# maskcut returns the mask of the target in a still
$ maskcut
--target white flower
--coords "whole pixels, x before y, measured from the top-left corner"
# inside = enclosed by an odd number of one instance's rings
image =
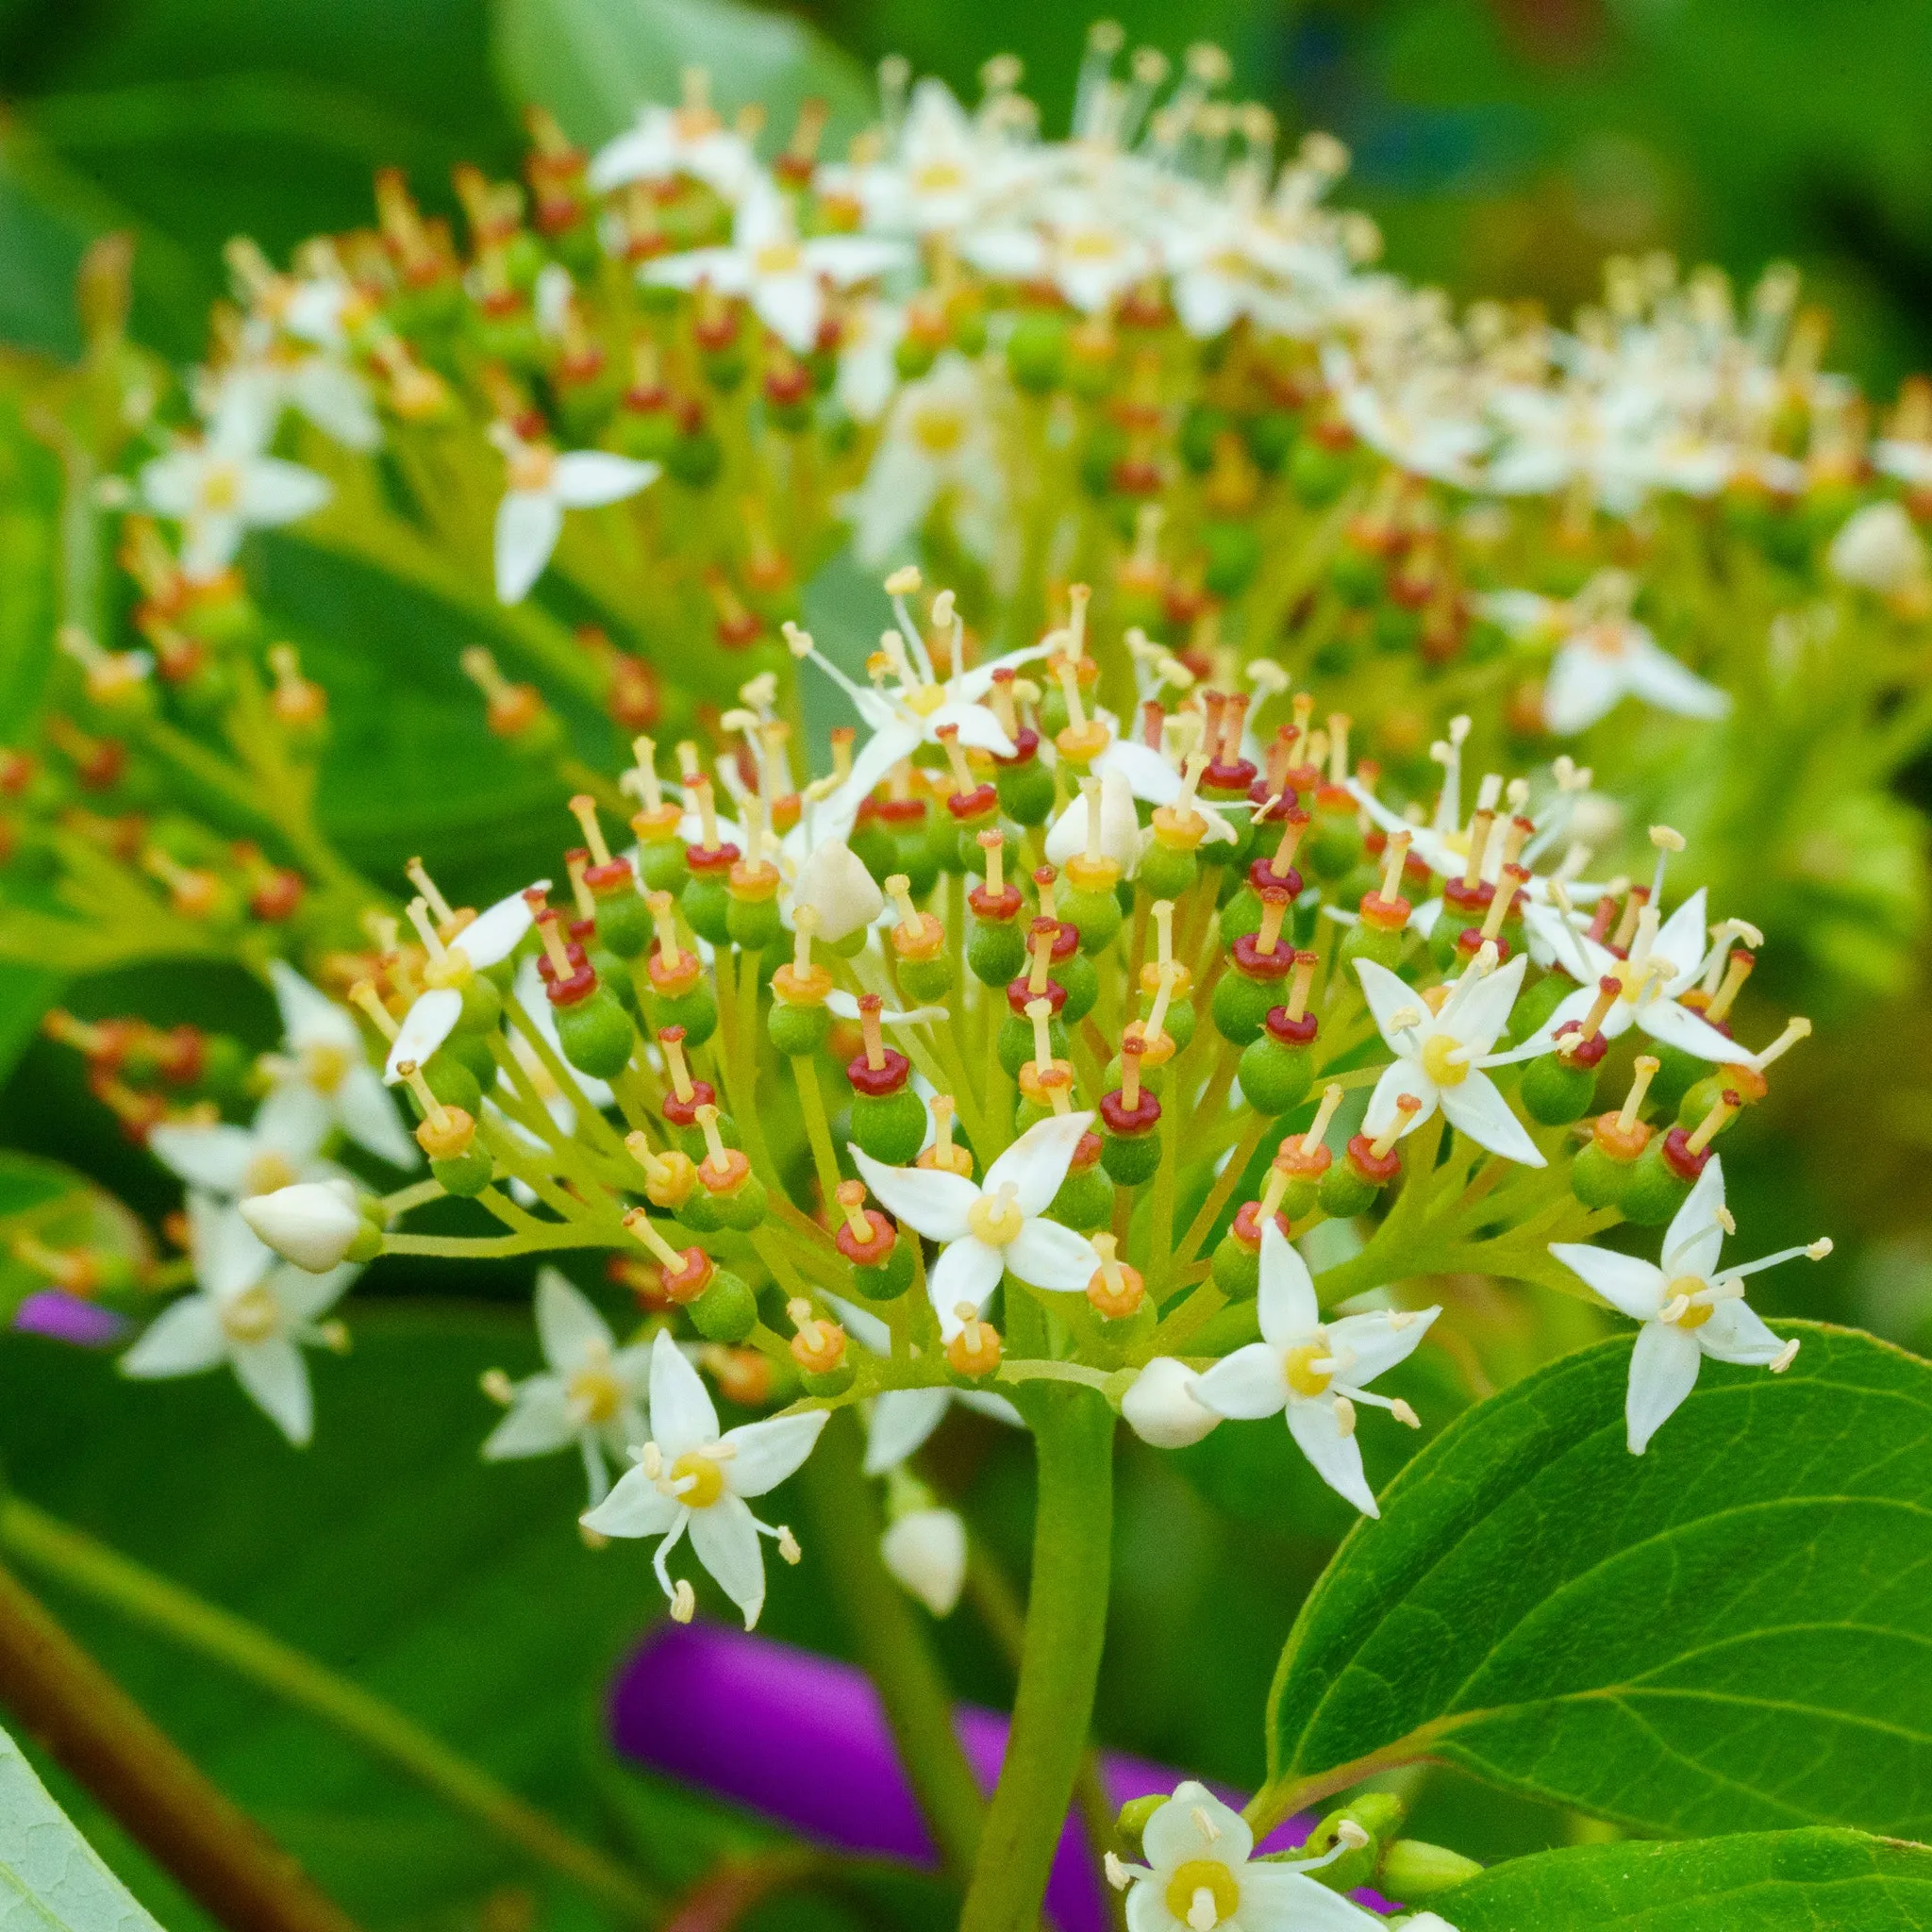
[[[148,1148],[169,1170],[191,1187],[228,1203],[269,1193],[302,1181],[325,1181],[346,1177],[339,1168],[316,1153],[327,1124],[309,1108],[280,1106],[273,1094],[261,1106],[250,1128],[227,1123],[197,1124],[166,1123],[151,1130]]]
[[[1743,1278],[1800,1256],[1819,1260],[1832,1249],[1829,1240],[1786,1249],[1737,1268],[1719,1269],[1723,1235],[1734,1228],[1725,1207],[1722,1160],[1714,1154],[1665,1232],[1659,1265],[1588,1244],[1552,1243],[1549,1251],[1614,1307],[1641,1324],[1632,1359],[1626,1407],[1629,1449],[1641,1456],[1655,1433],[1692,1391],[1703,1357],[1782,1373],[1798,1352],[1798,1341],[1781,1341],[1743,1301]]]
[[[559,455],[545,445],[524,443],[506,430],[496,438],[508,458],[508,487],[497,509],[494,532],[495,587],[500,603],[520,603],[547,565],[560,535],[565,509],[602,507],[627,498],[656,480],[661,467],[600,451],[578,451]]]
[[[1120,866],[1124,874],[1132,874],[1138,858],[1142,832],[1135,809],[1135,790],[1118,767],[1100,771],[1098,854]],[[1088,801],[1084,790],[1076,793],[1048,829],[1044,849],[1048,861],[1062,868],[1069,859],[1096,848],[1090,842]]]
[[[310,1274],[325,1274],[342,1263],[356,1241],[369,1225],[358,1209],[354,1186],[346,1180],[299,1183],[243,1200],[237,1208],[243,1223],[268,1248]]]
[[[1528,958],[1521,952],[1499,971],[1482,970],[1491,954],[1480,954],[1449,987],[1439,1009],[1432,1012],[1420,995],[1390,970],[1368,958],[1356,961],[1366,1000],[1383,1039],[1396,1058],[1377,1080],[1364,1118],[1364,1131],[1373,1137],[1383,1133],[1399,1119],[1398,1095],[1411,1094],[1421,1103],[1403,1130],[1406,1135],[1433,1116],[1439,1106],[1451,1125],[1470,1139],[1506,1158],[1538,1168],[1546,1160],[1483,1068],[1503,1061],[1490,1057],[1521,988]]]
[[[200,1373],[226,1361],[248,1394],[297,1447],[308,1444],[312,1433],[312,1395],[298,1344],[332,1342],[316,1320],[339,1299],[359,1271],[344,1265],[317,1275],[293,1267],[271,1267],[271,1255],[239,1219],[205,1196],[191,1192],[187,1201],[191,1254],[199,1289],[168,1307],[120,1360],[121,1372],[136,1378],[165,1378]]]
[[[254,382],[262,386],[266,396],[267,422],[275,424],[285,408],[292,407],[313,425],[347,448],[366,452],[379,446],[382,429],[363,378],[336,353],[300,349],[286,341],[260,342],[258,358],[233,369],[225,378],[225,383]]]
[[[508,958],[531,928],[535,916],[523,891],[501,898],[466,924],[447,941],[441,973],[459,979],[465,972],[484,972]],[[422,1066],[447,1040],[461,1014],[462,994],[457,984],[431,985],[413,1001],[392,1041],[381,1078],[391,1087],[400,1080],[399,1067],[408,1060]],[[550,880],[539,880],[527,891],[548,892]],[[549,1011],[539,989],[537,1004]]]
[[[547,1370],[513,1385],[509,1410],[482,1445],[485,1459],[514,1459],[547,1454],[575,1441],[583,1460],[592,1507],[603,1501],[611,1489],[608,1457],[619,1462],[650,1433],[645,1408],[651,1373],[651,1350],[641,1345],[619,1349],[604,1317],[558,1270],[540,1269],[535,1291],[535,1320]]]
[[[1341,1857],[1352,1845],[1346,1836],[1328,1856],[1305,1861],[1254,1860],[1254,1835],[1242,1817],[1196,1781],[1176,1786],[1172,1797],[1154,1811],[1141,1831],[1145,1866],[1109,1859],[1108,1876],[1116,1886],[1126,1886],[1125,1917],[1129,1932],[1368,1932],[1385,1923],[1306,1874]]]
[[[847,304],[841,317],[834,393],[854,421],[867,425],[880,420],[899,381],[896,353],[907,325],[907,312],[903,305],[860,297]]]
[[[986,226],[960,237],[959,254],[988,275],[997,279],[1051,284],[1074,308],[1090,316],[1105,311],[1130,288],[1158,270],[1156,251],[1079,193],[1055,196],[1041,225]]]
[[[281,960],[271,960],[268,970],[282,1022],[284,1050],[260,1063],[274,1084],[257,1118],[257,1132],[266,1131],[280,1144],[320,1146],[330,1131],[338,1128],[358,1145],[395,1167],[411,1168],[420,1163],[420,1151],[385,1092],[381,1076],[366,1061],[362,1037],[353,1017]]]
[[[989,1168],[983,1185],[949,1172],[887,1166],[854,1145],[850,1149],[861,1175],[887,1210],[916,1231],[944,1244],[928,1275],[928,1293],[948,1341],[962,1329],[961,1305],[982,1311],[1007,1271],[1036,1289],[1083,1292],[1100,1265],[1099,1257],[1087,1239],[1042,1216],[1062,1184],[1091,1114],[1081,1112],[1043,1119],[1019,1137]]]
[[[722,125],[717,116],[699,101],[690,99],[678,109],[654,105],[640,109],[635,125],[602,147],[590,161],[586,178],[591,189],[603,194],[634,181],[666,182],[682,174],[708,184],[724,201],[735,203],[759,176],[757,158],[748,142]]]
[[[824,284],[846,287],[876,277],[905,260],[907,251],[898,243],[860,236],[829,235],[800,241],[789,201],[775,186],[760,180],[738,204],[731,246],[700,248],[651,261],[641,271],[643,281],[690,291],[705,284],[721,293],[744,297],[763,324],[794,352],[803,356],[814,350],[825,312]]]
[[[892,1521],[881,1537],[880,1555],[890,1574],[938,1618],[947,1617],[957,1606],[966,1575],[967,1538],[964,1524],[955,1511],[941,1507],[913,1509]]]
[[[976,558],[991,562],[997,549],[1005,491],[1005,475],[981,378],[962,355],[947,350],[925,375],[905,385],[892,401],[866,477],[841,505],[852,524],[855,554],[868,568],[886,564],[943,499],[957,536]]]
[[[1415,1313],[1375,1312],[1323,1323],[1311,1279],[1303,1260],[1272,1219],[1263,1223],[1257,1313],[1262,1340],[1235,1351],[1196,1378],[1191,1391],[1201,1404],[1230,1419],[1261,1419],[1285,1410],[1292,1438],[1325,1482],[1370,1517],[1380,1513],[1366,1482],[1355,1430],[1357,1403],[1387,1407],[1407,1423],[1415,1422],[1406,1405],[1366,1391],[1366,1384],[1411,1355],[1441,1311],[1434,1307]]]
[[[1896,594],[1924,580],[1927,563],[1925,545],[1914,522],[1900,504],[1883,500],[1864,507],[1853,514],[1835,535],[1827,552],[1827,566],[1840,581],[1883,595]]]
[[[1224,1419],[1218,1412],[1205,1407],[1195,1395],[1196,1374],[1176,1358],[1163,1357],[1148,1361],[1121,1401],[1121,1414],[1139,1438],[1156,1448],[1183,1448],[1202,1440]]]
[[[820,920],[814,936],[831,945],[870,925],[885,908],[885,898],[880,887],[842,838],[826,838],[814,842],[801,869],[793,891],[794,905],[811,907]]]
[[[1622,959],[1582,933],[1572,933],[1578,964],[1588,967],[1590,977],[1560,1003],[1541,1030],[1508,1058],[1526,1058],[1547,1049],[1568,1027],[1579,1026],[1595,1007],[1603,980],[1617,979],[1622,991],[1598,1022],[1604,1035],[1614,1041],[1633,1025],[1664,1044],[1712,1062],[1754,1065],[1754,1056],[1678,1000],[1695,986],[1707,958],[1707,892],[1700,887],[1659,928],[1654,906],[1644,907],[1627,959]]]
[[[720,1436],[716,1413],[701,1379],[665,1331],[658,1332],[651,1349],[649,1403],[655,1436],[643,1445],[638,1464],[622,1475],[607,1499],[580,1518],[586,1527],[608,1537],[661,1537],[654,1557],[655,1572],[680,1622],[693,1611],[691,1586],[672,1583],[665,1559],[687,1530],[699,1559],[743,1613],[747,1630],[756,1625],[766,1591],[758,1535],[772,1536],[789,1560],[797,1560],[790,1530],[764,1525],[746,1507],[746,1499],[763,1495],[802,1466],[829,1416],[825,1409],[793,1414],[748,1424]]]
[[[139,475],[141,495],[147,508],[184,525],[180,565],[188,578],[203,581],[219,575],[232,562],[247,529],[286,525],[321,508],[333,494],[328,481],[309,470],[265,454],[279,401],[258,383],[245,381],[223,385],[203,436],[146,463]]]

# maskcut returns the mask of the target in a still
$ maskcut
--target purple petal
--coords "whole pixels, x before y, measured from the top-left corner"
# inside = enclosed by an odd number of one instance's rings
[[[111,1345],[123,1336],[127,1324],[120,1315],[59,1290],[48,1289],[26,1295],[15,1311],[12,1326],[20,1332],[35,1334],[84,1347],[100,1348]]]

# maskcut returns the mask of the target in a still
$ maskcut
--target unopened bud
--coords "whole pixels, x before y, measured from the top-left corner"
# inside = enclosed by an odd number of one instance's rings
[[[957,1605],[964,1583],[967,1557],[966,1530],[960,1517],[951,1509],[937,1507],[911,1510],[890,1524],[881,1540],[880,1554],[887,1569],[899,1584],[939,1618],[948,1616]]]
[[[1147,1363],[1127,1391],[1121,1405],[1122,1414],[1137,1436],[1154,1447],[1181,1448],[1203,1440],[1222,1419],[1199,1402],[1193,1392],[1194,1374],[1176,1358],[1161,1357]]]

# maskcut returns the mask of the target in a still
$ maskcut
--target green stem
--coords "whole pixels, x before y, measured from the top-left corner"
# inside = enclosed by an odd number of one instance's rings
[[[840,1178],[836,1155],[815,1062],[809,1055],[791,1058],[791,1064],[824,1205],[829,1209],[835,1199]]]
[[[0,1569],[0,1684],[13,1716],[227,1932],[357,1932],[353,1922],[306,1877],[293,1859],[229,1800],[11,1574]]]
[[[573,1837],[388,1704],[275,1639],[17,1498],[0,1507],[0,1548],[29,1567],[217,1662],[351,1738],[508,1841],[568,1877],[630,1921],[648,1922],[658,1914],[658,1903],[623,1866]],[[346,1923],[331,1911],[327,1924],[339,1929]]]
[[[1038,1458],[1038,1495],[1026,1630],[1006,1756],[959,1924],[959,1932],[1020,1932],[1035,1924],[1086,1746],[1104,1638],[1109,1581],[1113,1414],[1100,1395],[1079,1387],[1040,1385],[1024,1392]]]
[[[884,1568],[879,1556],[880,1523],[862,1469],[857,1416],[844,1412],[833,1416],[803,1474],[818,1537],[830,1572],[840,1579],[837,1594],[855,1649],[876,1688],[915,1796],[947,1870],[964,1881],[981,1838],[983,1799],[954,1729],[953,1701],[910,1602]]]

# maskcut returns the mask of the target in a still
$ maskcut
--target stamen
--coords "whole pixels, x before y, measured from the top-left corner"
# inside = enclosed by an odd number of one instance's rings
[[[1004,884],[1003,858],[1004,838],[1000,830],[993,829],[978,833],[975,841],[986,857],[986,891],[990,896],[996,899],[1003,896],[1005,889]]]
[[[586,794],[576,794],[568,801],[568,808],[577,820],[582,829],[585,843],[595,865],[602,867],[609,864],[610,855],[599,823],[594,800]]]
[[[1024,1013],[1032,1024],[1034,1034],[1034,1065],[1041,1080],[1053,1068],[1054,1060],[1049,1029],[1052,1013],[1051,1002],[1041,997],[1028,1000]]]
[[[536,916],[536,927],[549,961],[559,984],[570,981],[575,975],[576,969],[570,958],[565,942],[558,930],[559,917],[554,908],[547,908]]]
[[[365,979],[357,982],[349,991],[348,997],[370,1020],[389,1042],[393,1042],[400,1031],[400,1025],[383,1004],[372,981]]]
[[[1314,951],[1306,950],[1297,952],[1291,977],[1287,1017],[1291,1022],[1299,1022],[1304,1018],[1314,975],[1320,965],[1320,955]]]
[[[1807,1018],[1793,1017],[1777,1039],[1755,1058],[1755,1066],[1760,1073],[1790,1050],[1794,1045],[1810,1035],[1813,1026]]]
[[[439,924],[448,924],[456,915],[428,874],[420,857],[414,857],[406,861],[405,872],[433,912]]]
[[[1164,1037],[1164,1019],[1170,1004],[1178,971],[1174,961],[1165,959],[1159,965],[1158,990],[1147,1019],[1142,1029],[1141,1038],[1145,1042],[1156,1042]]]
[[[410,901],[406,910],[433,963],[441,963],[445,956],[445,948],[429,917],[429,908],[425,899],[419,897]]]
[[[928,1106],[935,1124],[934,1165],[941,1169],[950,1171],[957,1102],[951,1094],[935,1094]]]
[[[1728,1119],[1740,1109],[1742,1101],[1735,1091],[1725,1090],[1687,1140],[1687,1150],[1693,1155],[1702,1154]]]
[[[1329,783],[1337,789],[1345,785],[1348,775],[1348,739],[1353,720],[1346,714],[1332,711],[1327,721],[1329,737]]]
[[[1123,1107],[1130,1111],[1138,1108],[1140,1094],[1142,1058],[1146,1049],[1145,1041],[1138,1035],[1128,1032],[1121,1041],[1122,1083],[1121,1093]]]
[[[425,1118],[434,1132],[441,1134],[448,1133],[453,1125],[452,1116],[430,1089],[416,1061],[408,1059],[397,1066],[397,1074],[408,1086],[422,1108]]]
[[[811,941],[820,922],[818,910],[808,905],[800,905],[794,910],[794,948],[792,965],[794,974],[802,981],[808,980],[811,973]]]
[[[858,1002],[859,1016],[864,1043],[864,1051],[868,1069],[875,1073],[883,1071],[886,1065],[880,1014],[883,1003],[881,997],[874,992],[860,995]]]
[[[1331,1082],[1324,1089],[1315,1116],[1309,1126],[1299,1138],[1297,1144],[1299,1153],[1307,1155],[1323,1144],[1331,1123],[1344,1097],[1344,1090],[1339,1082]],[[1285,1139],[1282,1151],[1286,1151],[1289,1143]]]
[[[1280,879],[1286,878],[1293,869],[1295,854],[1310,822],[1309,814],[1298,807],[1289,808],[1283,815],[1283,833],[1266,869],[1271,876]],[[1264,822],[1275,801],[1272,799],[1263,807],[1261,816]]]
[[[1377,1160],[1385,1159],[1407,1127],[1411,1117],[1420,1109],[1422,1104],[1420,1096],[1404,1091],[1395,1097],[1396,1117],[1383,1132],[1371,1144],[1371,1155]]]
[[[654,740],[641,735],[632,741],[638,791],[648,811],[654,814],[661,813],[664,801],[655,764],[657,747]]]
[[[696,1089],[690,1074],[683,1044],[686,1035],[684,1026],[675,1024],[661,1028],[658,1035],[658,1042],[663,1054],[672,1081],[674,1094],[681,1105],[689,1106],[694,1097]]]
[[[1465,890],[1473,890],[1480,881],[1484,853],[1493,821],[1493,813],[1479,808],[1472,818],[1469,835],[1468,852],[1462,882]]]
[[[676,903],[671,893],[659,891],[649,893],[646,900],[658,947],[660,963],[667,972],[675,973],[681,965],[683,955],[677,933],[675,915]]]
[[[1378,896],[1386,903],[1397,898],[1407,854],[1413,834],[1405,828],[1390,834],[1385,851],[1382,882]]]
[[[1647,1090],[1660,1067],[1660,1059],[1651,1055],[1639,1055],[1635,1060],[1633,1080],[1617,1120],[1619,1133],[1629,1137],[1638,1121]]]
[[[1357,1422],[1357,1412],[1354,1403],[1344,1396],[1337,1395],[1333,1400],[1333,1411],[1339,1435],[1345,1440],[1355,1434]]]
[[[1027,991],[1030,996],[1043,995],[1049,980],[1053,947],[1059,932],[1058,922],[1043,917],[1032,922],[1029,935],[1033,950],[1033,957],[1027,981]]]
[[[719,1124],[720,1112],[716,1105],[707,1104],[696,1108],[694,1116],[706,1141],[708,1150],[706,1160],[702,1165],[715,1173],[728,1172],[730,1165],[729,1154],[724,1143]]]

